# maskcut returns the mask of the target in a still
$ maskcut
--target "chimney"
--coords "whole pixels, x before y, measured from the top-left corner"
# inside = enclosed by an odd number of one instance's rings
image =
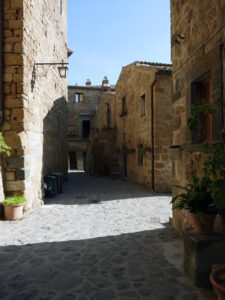
[[[86,86],[91,86],[91,81],[92,80],[88,79],[86,81]]]
[[[107,76],[105,76],[102,82],[102,86],[105,87],[110,87],[109,83],[109,79],[108,81]]]

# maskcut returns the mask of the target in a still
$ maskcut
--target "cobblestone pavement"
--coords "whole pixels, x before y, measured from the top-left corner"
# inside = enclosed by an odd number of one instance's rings
[[[138,299],[167,300],[174,299],[183,300],[206,299],[194,287],[184,275],[182,271],[181,241],[168,223],[171,213],[170,200],[169,196],[150,193],[145,187],[132,183],[104,178],[94,178],[78,172],[70,174],[70,180],[65,186],[64,193],[46,201],[45,205],[29,214],[25,215],[23,220],[14,222],[0,221],[0,299],[29,299],[70,299],[83,300]]]

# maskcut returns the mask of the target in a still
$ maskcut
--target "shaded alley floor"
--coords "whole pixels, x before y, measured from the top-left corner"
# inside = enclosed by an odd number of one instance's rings
[[[64,299],[88,300],[135,299],[170,300],[174,299],[183,300],[205,299],[184,275],[182,269],[182,260],[181,241],[168,222],[171,215],[170,196],[151,193],[147,188],[140,185],[119,180],[91,177],[81,172],[70,173],[68,184],[64,184],[64,193],[50,199],[38,210],[24,216],[23,220],[14,222],[0,221],[0,299]]]

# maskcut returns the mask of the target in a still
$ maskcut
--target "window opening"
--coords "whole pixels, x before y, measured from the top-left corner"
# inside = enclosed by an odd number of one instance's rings
[[[139,144],[138,147],[138,165],[141,166],[143,165],[143,153],[142,148],[143,150],[143,144]]]
[[[192,138],[192,142],[197,144],[207,142],[212,142],[213,140],[213,116],[211,115],[206,115],[202,113],[197,116],[197,125],[194,133]],[[212,104],[212,82],[211,78],[208,77],[208,78],[201,81],[195,82],[192,83],[192,104],[197,105],[203,104],[202,103],[202,99],[204,99],[205,100],[207,104]]]
[[[110,106],[111,105],[107,104],[107,129],[110,129],[111,127],[111,111]]]
[[[127,113],[126,104],[126,97],[123,97],[122,100],[122,113],[125,114]]]
[[[84,101],[83,100],[84,98],[82,93],[75,93],[75,103],[79,103]]]
[[[141,116],[145,116],[145,94],[143,94],[140,98],[140,114]]]
[[[90,130],[90,120],[83,120],[82,123],[82,137],[85,138],[89,138]]]

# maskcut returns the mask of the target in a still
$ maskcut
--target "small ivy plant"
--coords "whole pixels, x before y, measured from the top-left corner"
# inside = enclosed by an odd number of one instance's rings
[[[142,146],[144,147],[139,147],[138,150],[139,153],[145,153],[147,151],[151,151],[151,148],[147,146]]]
[[[10,153],[11,147],[10,147],[6,144],[3,136],[1,132],[0,135],[0,153],[6,153],[9,157],[10,155]]]

